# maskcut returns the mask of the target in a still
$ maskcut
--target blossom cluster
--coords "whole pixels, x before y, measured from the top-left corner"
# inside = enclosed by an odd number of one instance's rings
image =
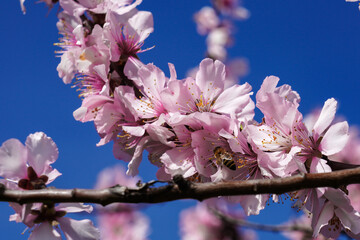
[[[237,78],[245,72],[244,62],[224,65],[227,55],[226,49],[231,43],[232,23],[222,16],[245,19],[250,15],[236,0],[225,1],[213,0],[213,7],[203,7],[195,16],[199,34],[207,35],[207,56],[189,76],[179,80],[174,65],[169,63],[170,77],[165,76],[164,72],[153,64],[142,63],[139,54],[152,48],[143,49],[144,42],[155,29],[151,12],[136,10],[143,0],[58,0],[63,11],[58,13],[57,27],[62,37],[57,45],[62,49],[58,53],[61,58],[57,71],[64,83],[74,85],[80,93],[82,104],[74,113],[75,119],[82,122],[93,121],[100,137],[99,146],[113,141],[113,152],[115,157],[128,163],[127,174],[133,176],[138,174],[144,151],[148,152],[148,160],[158,168],[157,177],[161,180],[170,180],[179,174],[191,182],[212,182],[257,179],[268,179],[289,177],[301,173],[323,173],[333,171],[333,161],[356,163],[354,156],[359,157],[358,138],[352,134],[346,121],[337,121],[335,117],[337,102],[334,98],[328,99],[320,111],[305,119],[299,110],[300,95],[288,85],[279,85],[279,78],[271,76],[265,78],[253,101],[252,86],[248,83],[237,84]],[[15,139],[7,140],[0,149],[0,171],[1,181],[7,188],[28,190],[44,188],[61,174],[50,166],[57,158],[57,149],[55,143],[43,133],[34,133],[27,138],[25,146]],[[326,237],[336,238],[343,231],[353,238],[360,239],[360,217],[356,185],[337,189],[328,188],[308,189],[288,193],[287,197],[294,201],[294,206],[309,213],[315,237],[321,234]],[[33,230],[29,239],[60,239],[59,226],[68,239],[97,239],[101,236],[89,220],[78,221],[63,217],[68,212],[91,211],[93,207],[80,204],[27,204],[22,206],[14,203],[10,204],[16,212],[10,220],[24,223]],[[103,239],[117,239],[120,230],[123,238],[134,239],[146,239],[148,232],[148,221],[132,205],[116,204],[100,210],[99,221]],[[228,197],[224,199],[241,205],[247,215],[258,214],[271,198],[276,202],[280,196],[261,195]],[[111,169],[102,174],[97,187],[109,187],[115,184],[134,185],[136,180],[118,179],[123,170]],[[206,207],[198,206],[195,211],[207,221],[212,218]],[[212,219],[210,224],[213,229],[208,231],[221,230],[225,227],[219,219]],[[189,231],[194,237],[194,225],[185,225],[191,221],[184,220],[183,228],[185,239]],[[255,106],[263,113],[262,121],[255,120]],[[183,214],[183,219],[193,219],[192,210]],[[42,0],[50,7],[57,1]],[[132,228],[137,228],[138,236],[133,236]],[[24,12],[25,0],[19,0]],[[196,222],[201,225],[203,219],[199,218]]]
[[[333,123],[338,102],[332,98],[326,101],[320,113],[310,121],[304,121],[302,114],[299,110],[300,95],[288,85],[278,86],[279,78],[272,76],[266,77],[256,96],[256,105],[264,115],[261,123],[254,120],[255,104],[251,98],[251,87],[249,83],[226,85],[226,66],[220,61],[207,58],[202,61],[193,77],[178,79],[174,65],[169,64],[170,77],[166,77],[163,71],[154,65],[142,63],[138,57],[145,40],[153,30],[153,20],[150,12],[139,11],[135,8],[141,1],[127,1],[122,4],[105,1],[98,3],[83,1],[61,0],[60,4],[64,10],[59,15],[60,20],[57,25],[63,37],[59,46],[63,47],[58,73],[65,83],[69,83],[76,77],[75,85],[83,98],[81,107],[74,112],[74,117],[81,122],[93,121],[101,139],[98,145],[102,145],[112,141],[114,145],[113,150],[115,157],[128,162],[127,174],[134,176],[138,174],[144,151],[148,152],[149,161],[158,167],[157,177],[162,180],[168,180],[179,174],[190,181],[203,182],[282,178],[301,173],[321,173],[333,171],[328,163],[334,155],[342,151],[349,138],[349,127],[346,121]],[[312,214],[314,232],[315,236],[320,232],[329,237],[336,237],[344,229],[352,236],[358,237],[360,233],[359,214],[352,206],[346,190],[322,188],[288,193],[299,209],[305,209]],[[247,214],[257,214],[265,207],[270,195],[256,195],[252,196],[230,197],[229,201],[238,202]],[[199,25],[204,32],[211,31],[212,26]],[[278,196],[272,196],[276,202]]]

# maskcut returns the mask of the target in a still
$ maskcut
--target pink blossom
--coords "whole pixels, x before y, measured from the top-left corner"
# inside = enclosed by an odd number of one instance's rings
[[[149,221],[144,215],[139,212],[133,211],[122,211],[124,212],[112,213],[104,213],[99,215],[98,218],[99,227],[101,235],[101,239],[106,240],[115,240],[119,239],[128,240],[145,240],[149,234]]]
[[[106,73],[107,74],[109,70],[109,51],[103,40],[103,30],[99,25],[95,25],[90,35],[89,30],[84,27],[79,17],[70,15],[65,12],[62,12],[58,15],[60,20],[57,24],[59,31],[63,36],[60,40],[61,42],[58,44],[63,50],[57,52],[61,54],[61,61],[58,66],[57,69],[59,76],[66,84],[70,83],[76,74],[86,75],[90,75],[94,72],[100,73],[94,67],[97,65],[105,65]]]
[[[342,190],[337,190],[330,188],[325,191],[324,196],[327,200],[323,206],[319,215],[317,218],[313,218],[312,223],[314,230],[314,237],[320,232],[326,237],[328,237],[336,239],[340,234],[341,230],[346,230],[345,232],[356,239],[360,239],[360,214],[353,209],[348,198]]]
[[[201,9],[194,15],[194,19],[197,25],[197,30],[199,34],[204,35],[208,33],[210,31],[215,28],[220,24],[220,20],[217,15],[214,9],[206,6]]]
[[[236,58],[231,60],[224,63],[225,65],[225,73],[226,71],[224,85],[225,89],[230,87],[238,83],[241,78],[248,74],[249,70],[249,65],[247,59],[241,58]],[[187,74],[188,77],[195,78],[198,70],[198,67],[191,69]]]
[[[231,26],[232,25],[228,24],[221,27],[216,28],[211,31],[210,32],[206,40],[207,46],[207,53],[209,57],[223,61],[227,58],[227,52],[226,47],[230,46],[232,42],[231,33]]]
[[[192,146],[192,133],[203,128],[200,120],[195,117],[196,114],[184,115],[176,114],[172,115],[172,117],[166,121],[172,128],[176,136],[175,143],[175,147],[168,150],[159,158],[164,165],[164,171],[172,176],[180,174],[185,178],[194,176],[197,172],[194,160],[195,154],[194,150]]]
[[[238,83],[240,77],[240,79],[245,76],[249,73],[249,64],[247,59],[243,58],[235,58],[225,63],[226,67],[225,88],[227,88],[233,85]]]
[[[299,124],[302,119],[302,116],[298,109],[300,98],[297,92],[293,91],[289,85],[283,85],[276,88],[279,78],[272,76],[266,78],[256,96],[257,102],[257,107],[264,113],[264,119],[262,123],[258,125],[251,125],[247,126],[247,131],[253,141],[260,150],[264,151],[267,156],[269,161],[266,164],[271,172],[280,177],[289,176],[298,169],[297,163],[293,160],[295,156],[301,149],[300,147],[293,145],[292,129]]]
[[[57,170],[52,168],[50,165],[55,162],[58,156],[58,150],[56,145],[51,138],[44,133],[40,132],[37,132],[28,136],[25,143],[25,147],[18,139],[11,139],[4,142],[0,149],[0,176],[10,183],[15,183],[19,187],[27,190],[44,188],[45,184],[49,184],[59,176],[62,175]],[[12,184],[8,186],[16,187]]]
[[[138,85],[141,96],[138,97],[135,92],[125,92],[123,101],[132,113],[136,120],[141,119],[145,122],[150,122],[155,120],[162,114],[168,113],[164,106],[164,98],[161,94],[162,91],[167,88],[168,80],[163,72],[153,64],[147,64],[139,69],[138,73],[140,86]]]
[[[173,81],[168,84],[168,89],[164,90],[162,94],[164,99],[168,100],[163,103],[168,111],[175,112],[179,112],[182,114],[188,114],[194,112],[212,112],[226,115],[241,121],[253,119],[254,113],[253,114],[254,104],[250,97],[251,94],[252,96],[251,87],[248,83],[241,85],[237,85],[224,89],[225,79],[225,65],[219,61],[214,61],[211,59],[205,59],[201,62],[195,79],[190,78],[180,81]]]
[[[29,240],[59,240],[63,239],[60,232],[63,232],[67,240],[95,240],[100,239],[98,230],[93,225],[91,221],[87,219],[78,221],[64,216],[68,213],[80,212],[84,211],[88,213],[92,212],[92,207],[81,203],[62,203],[56,206],[49,204],[33,203],[35,204],[26,204],[22,206],[15,204],[13,208],[17,213],[10,217],[10,221],[24,222],[31,230]]]
[[[331,170],[324,159],[323,155],[328,156],[338,153],[344,148],[349,138],[348,129],[348,124],[346,121],[337,123],[331,125],[335,115],[337,103],[335,99],[331,98],[326,101],[322,110],[317,120],[311,129],[307,129],[303,122],[293,127],[294,144],[302,149],[297,155],[297,159],[302,163],[306,163],[304,167],[302,167],[302,171],[317,172],[330,172]]]
[[[234,225],[224,219],[218,217],[210,210],[206,204],[202,203],[195,205],[197,206],[182,211],[180,217],[180,229],[182,237],[180,238],[183,240],[219,240],[242,239],[251,240],[257,239],[255,234],[252,232],[247,232],[243,233]]]
[[[125,15],[120,15],[115,12],[111,11],[107,13],[106,18],[106,22],[104,26],[104,33],[106,37],[111,56],[110,60],[114,62],[121,61],[125,62],[129,58],[137,58],[137,54],[146,50],[141,50],[142,44],[143,46],[145,40],[153,30],[153,18],[151,12],[141,11],[134,11]]]

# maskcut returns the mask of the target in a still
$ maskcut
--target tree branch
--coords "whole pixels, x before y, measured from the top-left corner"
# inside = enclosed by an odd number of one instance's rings
[[[39,202],[55,203],[62,202],[78,202],[95,203],[105,205],[116,202],[135,203],[156,203],[172,201],[182,199],[195,199],[200,201],[209,198],[221,196],[247,195],[258,194],[281,194],[297,190],[321,187],[331,187],[336,188],[346,185],[356,183],[360,183],[360,168],[341,170],[328,173],[315,173],[301,174],[290,177],[273,179],[265,179],[210,183],[191,183],[184,179],[185,183],[178,176],[171,182],[164,186],[157,187],[153,187],[154,182],[146,183],[137,188],[129,188],[119,185],[109,188],[97,190],[95,189],[59,189],[51,188],[36,190],[25,191],[5,189],[3,185],[0,188],[0,201],[15,202],[22,204],[26,203]]]
[[[302,232],[307,236],[312,236],[313,232],[312,228],[309,226],[302,225],[294,223],[294,224],[288,223],[290,224],[277,225],[261,224],[248,221],[244,219],[239,218],[235,218],[227,215],[218,210],[213,208],[209,208],[215,215],[224,221],[231,223],[231,224],[256,230],[275,232],[291,232],[295,231]]]

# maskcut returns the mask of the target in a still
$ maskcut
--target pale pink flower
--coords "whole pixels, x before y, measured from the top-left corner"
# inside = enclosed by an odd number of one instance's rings
[[[78,76],[75,85],[78,89],[76,90],[80,92],[79,97],[86,97],[90,95],[99,95],[99,94],[103,95],[108,96],[112,93],[110,93],[110,88],[108,79],[107,75],[109,71],[104,64],[100,64],[102,65],[97,65],[93,67],[93,72]]]
[[[297,154],[297,159],[300,165],[299,166],[301,171],[316,173],[319,172],[330,172],[331,168],[327,164],[323,156],[331,156],[341,151],[345,146],[349,138],[348,129],[349,127],[347,121],[336,123],[332,125],[331,124],[335,116],[337,103],[335,99],[331,98],[326,101],[322,110],[317,120],[311,129],[307,129],[305,125],[301,123],[293,127],[293,141],[295,145],[300,147],[302,151]],[[300,167],[302,163],[304,166]]]
[[[125,240],[146,240],[149,233],[149,220],[144,215],[139,212],[133,211],[122,211],[124,212],[112,213],[104,213],[99,215],[97,219],[98,219],[99,227],[101,235],[101,240],[116,240],[120,239]]]
[[[246,58],[236,58],[229,61],[225,64],[226,66],[225,71],[226,69],[225,85],[224,83],[225,88],[227,88],[233,85],[238,83],[240,79],[249,73],[249,64]]]
[[[241,58],[236,58],[231,60],[224,63],[225,65],[225,76],[224,87],[225,89],[230,87],[238,83],[241,78],[248,74],[249,70],[249,65],[247,59]],[[192,69],[187,72],[187,77],[195,78],[198,70],[198,67]]]
[[[225,220],[223,220],[212,212],[205,203],[201,203],[196,205],[196,206],[182,211],[180,217],[180,222],[181,240],[223,240],[240,239],[253,240],[257,239],[256,235],[252,232],[247,232],[242,233],[236,226]]]
[[[206,6],[202,8],[194,15],[194,19],[197,25],[197,30],[199,34],[204,35],[206,34],[213,29],[214,29],[220,24],[220,20],[215,11],[213,8]]]
[[[196,167],[194,161],[195,153],[192,146],[192,133],[203,128],[201,122],[196,117],[195,119],[195,114],[185,115],[181,115],[177,113],[167,120],[167,124],[171,126],[176,136],[174,143],[176,144],[175,147],[168,150],[159,158],[164,165],[164,171],[172,176],[179,174],[186,178],[193,176],[197,173]]]
[[[90,75],[98,71],[93,68],[97,65],[105,65],[106,73],[107,74],[109,70],[109,50],[103,41],[103,30],[99,25],[95,25],[90,35],[89,30],[83,27],[81,19],[79,17],[70,15],[65,12],[61,12],[58,16],[60,20],[57,24],[59,31],[63,36],[60,40],[61,41],[58,45],[63,49],[57,53],[61,54],[61,60],[57,68],[58,73],[60,78],[62,78],[64,83],[70,83],[76,74],[86,75]]]
[[[81,46],[85,41],[84,33],[85,29],[83,29],[80,18],[72,16],[64,12],[60,12],[58,15],[59,20],[56,25],[61,35],[60,41],[57,45],[61,47],[63,50],[57,52],[61,54],[61,60],[57,68],[58,73],[60,78],[62,78],[64,83],[70,83],[74,77],[77,71],[75,64],[81,53]]]
[[[334,155],[331,156],[331,160],[332,160],[345,163],[354,164],[359,164],[360,154],[360,131],[358,127],[354,126],[350,126],[349,131],[349,139],[343,150],[342,150]]]
[[[225,61],[227,57],[227,52],[226,47],[230,46],[232,42],[230,25],[225,25],[211,30],[207,37],[206,41],[207,45],[207,55],[212,58],[215,59],[222,61]]]
[[[28,136],[25,143],[25,147],[18,139],[11,139],[4,142],[0,149],[0,176],[4,178],[7,181],[14,184],[8,185],[16,188],[15,183],[19,187],[27,190],[43,188],[61,175],[57,170],[52,168],[50,165],[55,162],[58,156],[58,150],[56,145],[50,137],[46,136],[46,134],[42,132],[37,132]]]
[[[273,178],[272,169],[280,164],[271,162],[269,156],[258,148],[247,133],[247,127],[243,125],[243,129],[241,132],[239,128],[234,129],[234,134],[223,131],[219,133],[223,138],[227,139],[229,145],[235,159],[238,163],[238,167],[236,180],[262,179],[265,178]],[[262,209],[264,209],[269,198],[269,194],[256,194],[258,195],[235,196],[228,197],[229,201],[239,203],[243,208],[246,215],[258,215]]]
[[[67,240],[96,240],[100,239],[99,232],[93,225],[91,221],[87,219],[83,220],[75,220],[64,216],[68,213],[80,212],[84,211],[88,213],[92,212],[92,206],[81,204],[83,203],[62,203],[58,205],[36,203],[32,204],[26,204],[22,206],[15,204],[14,210],[18,212],[10,217],[10,221],[24,222],[31,230],[29,240],[59,240],[64,239],[60,236],[62,231]]]
[[[324,194],[326,201],[321,209],[320,213],[316,219],[315,216],[312,220],[312,225],[314,229],[314,237],[319,233],[323,234],[326,237],[335,239],[339,236],[341,231],[344,230],[347,234],[356,239],[360,239],[360,214],[352,207],[348,198],[342,190],[338,190],[330,188],[328,188]]]
[[[78,109],[73,112],[73,115],[75,119],[82,122],[93,121],[97,117],[98,113],[106,103],[111,102],[112,104],[113,100],[113,99],[107,96],[99,95],[89,95],[89,96],[83,99],[82,104]]]
[[[162,71],[153,64],[147,64],[139,69],[138,73],[139,79],[139,86],[138,86],[141,96],[138,97],[135,93],[128,92],[124,94],[124,102],[132,113],[136,120],[141,119],[145,122],[150,122],[156,120],[162,114],[167,114],[167,110],[164,106],[165,98],[161,94],[162,91],[167,88],[168,79]]]
[[[195,112],[210,112],[217,113],[229,116],[240,121],[251,120],[254,115],[254,104],[250,97],[251,94],[252,96],[251,87],[248,83],[241,85],[237,85],[224,89],[225,79],[225,65],[219,61],[214,61],[211,59],[205,59],[201,62],[195,79],[189,78],[181,81],[172,81],[168,84],[168,88],[162,92],[162,97],[167,100],[163,104],[169,112],[179,112],[182,114],[187,114]]]
[[[264,113],[264,119],[262,123],[258,125],[251,125],[247,126],[247,132],[252,140],[260,150],[264,151],[268,158],[267,166],[270,171],[280,177],[289,176],[298,169],[297,163],[293,160],[295,156],[302,149],[298,146],[294,146],[292,142],[293,140],[292,132],[294,127],[297,126],[302,119],[302,116],[298,109],[300,98],[297,92],[293,91],[289,85],[284,85],[276,87],[280,78],[272,76],[266,78],[256,96],[257,102],[257,107]]]

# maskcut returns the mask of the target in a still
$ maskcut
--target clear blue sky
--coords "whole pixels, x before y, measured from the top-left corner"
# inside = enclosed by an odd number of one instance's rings
[[[251,18],[247,21],[237,24],[236,45],[230,49],[230,57],[243,56],[249,59],[251,72],[243,81],[250,82],[255,93],[267,75],[276,75],[280,77],[281,84],[288,83],[302,96],[300,111],[306,113],[315,107],[321,107],[326,99],[333,97],[339,101],[338,113],[346,117],[351,125],[360,125],[360,14],[356,4],[347,3],[343,0],[294,0],[290,1],[278,0],[245,0],[245,6],[251,11]],[[84,124],[75,121],[71,114],[81,103],[75,91],[68,85],[64,85],[57,75],[56,68],[59,61],[53,52],[58,49],[52,44],[58,41],[58,33],[55,25],[57,6],[48,14],[44,4],[36,4],[31,0],[26,1],[28,13],[24,16],[17,0],[11,0],[3,3],[0,9],[0,46],[1,52],[0,63],[1,89],[0,100],[0,143],[10,138],[17,138],[24,142],[27,135],[36,131],[43,131],[55,140],[60,152],[59,159],[54,165],[63,175],[52,184],[59,188],[90,188],[94,185],[98,170],[121,162],[113,158],[111,144],[100,148],[95,146],[99,139],[92,123]],[[179,77],[184,77],[187,70],[197,65],[202,60],[205,50],[205,38],[198,35],[191,16],[209,1],[155,1],[145,0],[138,9],[151,11],[154,15],[155,31],[146,41],[146,47],[156,45],[154,49],[145,53],[140,56],[144,63],[153,62],[167,73],[167,62],[175,63]],[[152,221],[152,232],[151,239],[178,239],[178,214],[181,208],[193,205],[196,201],[180,201],[147,207],[146,212]],[[26,225],[7,222],[12,210],[5,203],[0,203],[0,225],[1,239],[11,240],[26,239],[27,235],[20,235]],[[250,220],[261,222],[278,223],[286,221],[288,215],[294,214],[288,203],[283,206],[274,206]],[[154,178],[155,168],[147,164],[140,168],[140,174],[146,181]],[[260,239],[281,239],[278,234],[261,235]]]

